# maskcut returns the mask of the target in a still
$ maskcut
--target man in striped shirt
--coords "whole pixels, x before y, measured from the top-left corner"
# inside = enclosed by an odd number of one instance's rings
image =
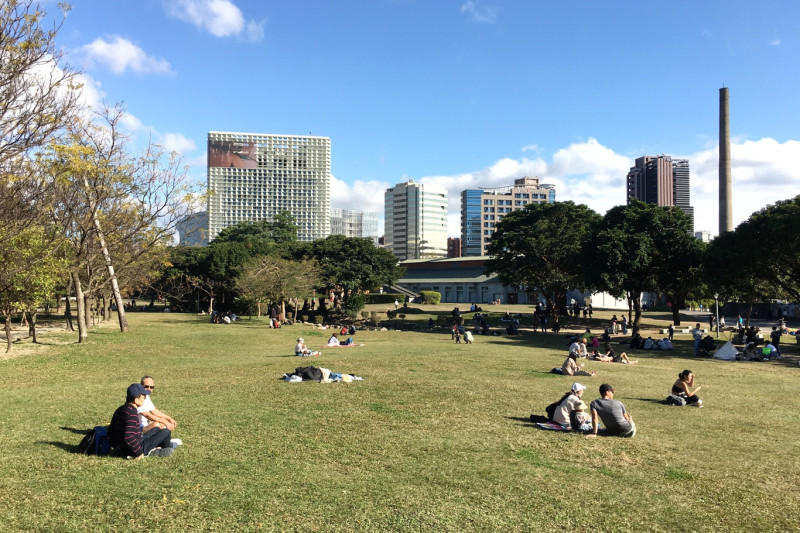
[[[126,403],[118,408],[114,413],[109,428],[109,438],[111,446],[120,454],[135,459],[140,459],[146,456],[170,456],[175,449],[170,446],[171,431],[162,424],[144,433],[140,424],[137,408],[141,406],[150,392],[138,383],[129,386],[127,390]]]

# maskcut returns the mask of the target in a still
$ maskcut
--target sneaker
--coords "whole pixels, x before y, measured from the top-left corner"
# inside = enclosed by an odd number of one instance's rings
[[[181,439],[175,438],[170,440],[170,445],[172,448],[176,448],[181,445],[182,445],[182,443]]]
[[[147,457],[167,457],[173,454],[175,450],[172,446],[164,448],[156,448],[150,451]]]

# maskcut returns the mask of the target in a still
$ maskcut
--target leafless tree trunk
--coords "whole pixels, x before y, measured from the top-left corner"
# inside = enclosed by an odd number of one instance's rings
[[[73,272],[72,275],[73,284],[75,288],[77,309],[77,318],[79,337],[78,343],[85,342],[88,337],[88,331],[86,319],[86,314],[85,301],[80,279],[77,272]]]
[[[27,315],[29,335],[33,343],[37,343],[36,330],[36,319],[37,311],[34,303],[25,313]]]

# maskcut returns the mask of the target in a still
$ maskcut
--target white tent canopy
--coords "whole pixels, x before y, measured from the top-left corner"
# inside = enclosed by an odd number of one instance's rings
[[[712,357],[713,359],[730,360],[736,360],[736,358],[739,353],[737,349],[733,345],[729,340],[720,348],[714,353]]]

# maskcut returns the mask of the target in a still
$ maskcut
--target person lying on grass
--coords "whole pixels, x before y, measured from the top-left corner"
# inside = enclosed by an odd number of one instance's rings
[[[606,342],[605,347],[605,354],[601,354],[597,352],[594,352],[594,359],[600,362],[611,362],[627,364],[634,364],[638,363],[638,360],[631,361],[625,352],[618,354],[614,351],[610,344]]]
[[[144,403],[145,397],[151,393],[138,382],[128,386],[125,404],[119,407],[113,414],[108,433],[111,447],[117,454],[138,460],[146,456],[169,456],[175,451],[171,446],[171,431],[166,427],[157,427],[143,434],[137,410]]]
[[[347,347],[364,346],[364,343],[358,344],[354,343],[353,338],[349,337],[344,341],[340,341],[335,333],[329,338],[327,346],[330,347]]]

